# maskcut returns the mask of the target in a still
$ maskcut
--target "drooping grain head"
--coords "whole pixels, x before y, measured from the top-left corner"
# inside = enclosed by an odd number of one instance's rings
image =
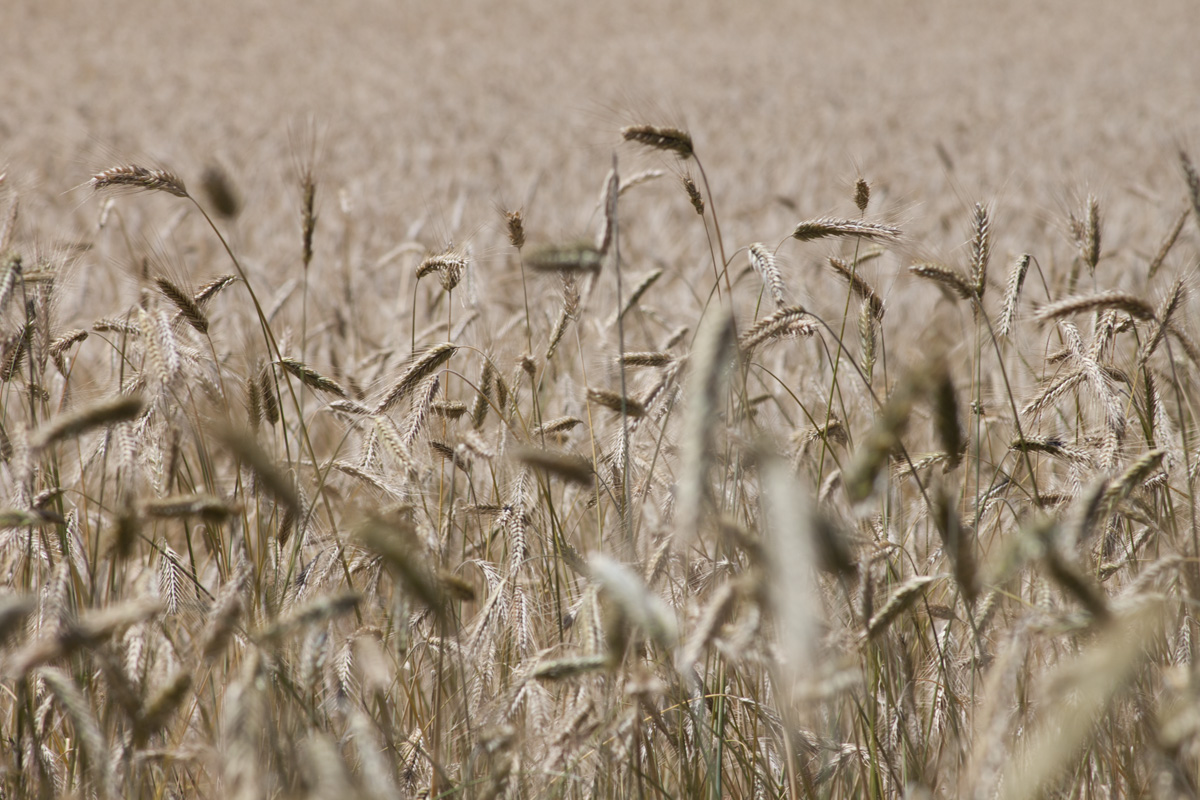
[[[671,152],[684,159],[691,157],[694,153],[692,138],[688,132],[673,127],[646,125],[634,125],[623,128],[621,132],[624,139],[641,144],[654,149]]]
[[[151,169],[135,165],[122,165],[96,173],[89,182],[95,192],[107,189],[122,189],[154,191],[162,191],[184,199],[189,196],[182,180],[172,172],[162,169]]]

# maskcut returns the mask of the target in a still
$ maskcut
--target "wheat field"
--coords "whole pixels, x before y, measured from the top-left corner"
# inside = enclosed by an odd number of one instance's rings
[[[14,0],[0,37],[0,779],[0,798],[972,798],[1195,797],[1200,791],[1200,571],[1197,265],[1200,258],[1200,73],[1191,3],[853,3],[508,3],[185,1],[172,6],[137,0],[107,10],[58,0]]]

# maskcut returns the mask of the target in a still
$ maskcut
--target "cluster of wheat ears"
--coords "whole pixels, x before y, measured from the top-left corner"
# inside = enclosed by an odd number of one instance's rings
[[[468,244],[421,250],[406,242],[379,260],[411,303],[385,342],[358,335],[352,299],[326,324],[308,312],[320,180],[301,168],[297,259],[306,313],[284,316],[226,232],[242,209],[228,176],[209,172],[196,195],[170,170],[125,165],[94,174],[99,237],[131,238],[121,211],[129,203],[175,203],[228,268],[187,284],[149,259],[137,266],[137,301],[94,313],[87,330],[61,327],[59,292],[79,261],[21,245],[15,191],[0,236],[0,486],[0,797],[868,797],[1195,796],[1200,785],[1200,679],[1195,671],[1200,542],[1195,501],[1200,351],[1187,326],[1189,217],[1200,224],[1200,177],[1183,151],[1177,220],[1132,268],[1159,296],[1103,288],[1102,205],[1092,196],[1066,221],[1073,257],[1049,262],[1038,250],[992,257],[992,208],[975,204],[962,263],[913,262],[903,230],[878,219],[866,180],[854,186],[854,213],[802,220],[778,242],[729,248],[689,133],[646,125],[623,129],[623,138],[669,167],[621,177],[615,163],[601,187],[595,236],[548,243],[521,209],[503,213],[508,245],[478,258]],[[622,198],[675,175],[710,254],[693,308],[656,293],[682,265],[647,269],[620,236]],[[939,353],[894,345],[912,324],[872,277],[900,271],[957,326]],[[478,297],[471,284],[479,271],[507,277],[512,298]],[[806,259],[822,267],[802,285],[793,264]]]

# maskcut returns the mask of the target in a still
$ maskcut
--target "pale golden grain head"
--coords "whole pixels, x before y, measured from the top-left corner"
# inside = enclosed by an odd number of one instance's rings
[[[124,189],[138,191],[161,191],[178,197],[185,198],[190,197],[183,182],[176,174],[164,169],[153,169],[135,165],[121,165],[96,173],[89,182],[94,191],[113,189]]]

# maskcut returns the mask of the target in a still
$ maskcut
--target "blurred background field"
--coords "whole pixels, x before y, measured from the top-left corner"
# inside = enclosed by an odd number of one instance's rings
[[[938,225],[976,199],[991,199],[1022,228],[1058,214],[1069,190],[1100,190],[1126,223],[1154,212],[1177,146],[1195,136],[1200,62],[1194,55],[1195,9],[1186,0],[967,4],[921,0],[909,3],[669,2],[641,3],[445,2],[182,2],[168,6],[144,0],[101,6],[15,0],[7,5],[0,37],[5,90],[0,115],[0,153],[13,180],[29,184],[41,201],[72,209],[82,198],[61,194],[115,157],[155,157],[186,175],[215,159],[227,165],[248,192],[285,181],[290,160],[288,129],[315,118],[325,146],[320,164],[331,192],[346,189],[373,227],[405,227],[422,214],[448,214],[461,192],[466,198],[465,225],[489,223],[494,202],[523,203],[536,184],[530,217],[554,232],[581,223],[622,125],[649,120],[688,127],[708,161],[732,239],[741,241],[784,226],[797,213],[778,202],[783,197],[811,216],[838,204],[859,172],[920,230]]]

